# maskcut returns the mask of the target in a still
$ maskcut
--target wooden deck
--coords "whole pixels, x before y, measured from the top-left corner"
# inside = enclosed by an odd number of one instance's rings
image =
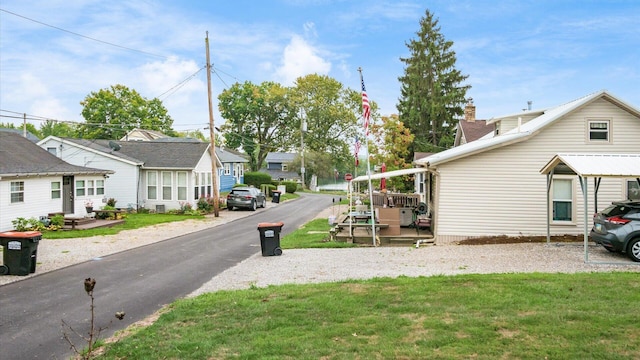
[[[419,244],[434,244],[434,238],[432,232],[427,228],[416,229],[415,227],[400,227],[400,233],[392,235],[381,234],[380,229],[384,228],[388,228],[389,224],[377,224],[376,229],[376,246],[411,246]],[[352,243],[373,246],[373,241],[371,225],[362,223],[353,223],[351,229],[346,221],[346,216],[341,216],[336,220],[338,221],[331,231],[331,237],[333,241]]]

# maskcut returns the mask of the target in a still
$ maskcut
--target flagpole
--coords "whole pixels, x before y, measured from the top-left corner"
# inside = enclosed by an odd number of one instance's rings
[[[368,129],[370,117],[370,107],[366,90],[363,79],[362,70],[360,66],[358,70],[360,74],[360,78],[362,87],[363,109],[363,117],[365,133],[365,147],[367,150],[367,167],[368,185],[370,205],[371,220],[372,230],[372,243],[375,248],[376,245],[376,229],[375,224],[376,220],[373,202],[373,196],[371,176],[370,163],[370,158],[368,150]]]

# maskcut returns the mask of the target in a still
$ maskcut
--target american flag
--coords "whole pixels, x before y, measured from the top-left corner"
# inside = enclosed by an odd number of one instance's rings
[[[369,132],[370,110],[370,106],[364,82],[364,81],[361,77],[362,91],[362,104],[363,112],[364,126],[365,136],[369,136]]]
[[[359,164],[359,157],[358,157],[360,146],[361,145],[359,140],[357,136],[356,135],[355,142],[355,166],[358,166]]]

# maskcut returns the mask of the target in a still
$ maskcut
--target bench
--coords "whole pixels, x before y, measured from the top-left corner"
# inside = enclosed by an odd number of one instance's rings
[[[114,219],[118,219],[119,215],[120,214],[124,212],[123,210],[116,210],[118,209],[110,210],[98,210],[94,209],[93,212],[94,214],[95,212],[95,216],[98,217],[98,214],[106,214],[108,215],[113,214]]]

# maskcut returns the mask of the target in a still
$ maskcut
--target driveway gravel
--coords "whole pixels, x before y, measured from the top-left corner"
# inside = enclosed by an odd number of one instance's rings
[[[244,289],[254,286],[261,287],[289,283],[314,283],[379,277],[451,275],[462,274],[512,273],[542,272],[549,273],[603,272],[624,271],[640,272],[640,264],[631,262],[627,257],[620,254],[611,254],[601,247],[589,243],[589,261],[585,262],[583,243],[564,243],[528,243],[481,245],[423,245],[419,247],[372,247],[337,249],[285,249],[283,255],[263,257],[259,252],[213,278],[189,296],[220,290]],[[141,229],[124,231],[116,235],[71,239],[41,240],[38,249],[36,273],[26,276],[0,276],[0,285],[21,280],[80,262],[160,241],[184,234],[209,228],[250,215],[248,211],[221,211],[218,218],[209,215],[204,221],[191,220],[154,226]],[[333,206],[318,214],[318,218],[324,218],[346,211],[345,207]],[[268,202],[268,207],[277,205]]]

